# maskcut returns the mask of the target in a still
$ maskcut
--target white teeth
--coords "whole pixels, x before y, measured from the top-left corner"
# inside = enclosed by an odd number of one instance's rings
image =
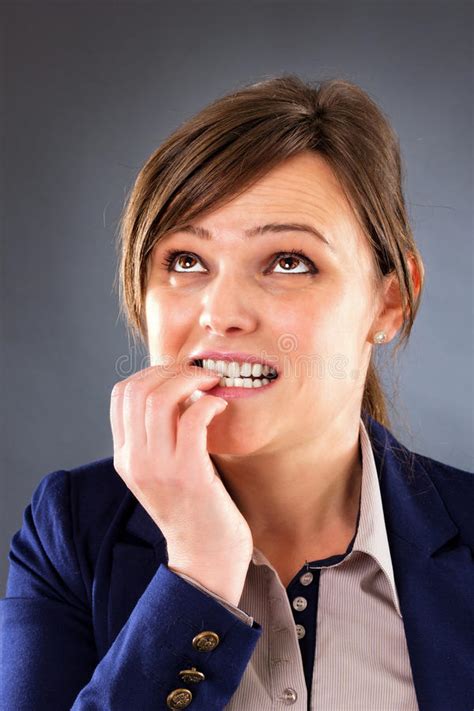
[[[240,367],[240,375],[243,377],[247,377],[251,375],[252,369],[252,364],[248,362],[244,362]]]
[[[226,364],[226,374],[228,377],[232,377],[236,379],[238,379],[240,374],[240,366],[238,362],[230,362]]]
[[[245,378],[250,376],[257,377],[269,375],[276,375],[276,371],[272,367],[258,363],[254,363],[246,362],[241,364],[235,361],[230,362],[226,361],[209,359],[204,359],[202,362],[204,368],[212,370],[228,378]]]
[[[252,365],[252,376],[257,377],[258,377],[262,375],[262,364],[256,363]]]
[[[235,387],[254,388],[258,388],[269,384],[271,382],[267,378],[263,378],[258,380],[253,380],[250,378],[235,378],[221,377],[219,384],[222,387]]]

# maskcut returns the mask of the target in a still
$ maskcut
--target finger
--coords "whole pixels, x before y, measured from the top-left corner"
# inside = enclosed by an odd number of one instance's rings
[[[118,451],[124,445],[124,430],[122,412],[123,389],[120,382],[114,385],[111,393],[110,402],[110,418],[113,440],[114,450]]]
[[[147,440],[145,420],[146,414],[146,399],[148,393],[161,386],[167,381],[171,381],[179,377],[179,373],[164,366],[151,366],[135,373],[127,379],[116,384],[113,390],[114,395],[111,399],[110,415],[114,442],[114,448],[118,449],[127,444],[133,447],[146,447]],[[192,365],[191,370],[192,382],[195,383],[195,376],[199,375],[200,379],[210,377],[216,380],[216,374],[212,375],[207,371]],[[173,447],[177,433],[173,432]],[[192,391],[199,385],[190,385]]]
[[[159,374],[164,380],[169,377],[175,377],[178,373],[174,366],[156,365],[152,365],[135,372],[131,375],[123,382],[136,381],[141,381],[146,379],[150,377],[155,377]]]
[[[167,381],[150,391],[146,397],[145,420],[145,428],[148,447],[160,451],[164,448],[168,448],[167,453],[173,456],[176,450],[178,422],[182,416],[180,412],[180,405],[198,389],[204,391],[214,387],[218,384],[221,376],[193,365],[189,375],[178,375],[176,379]]]
[[[204,462],[208,458],[211,465],[208,471],[213,470],[214,466],[208,452],[207,445],[207,429],[215,417],[220,414],[226,409],[228,402],[222,398],[215,396],[206,395],[189,407],[181,417],[178,424],[177,443],[176,450],[177,458],[186,457],[188,452],[193,452],[198,460]],[[204,474],[206,469],[202,469]]]
[[[127,382],[124,388],[122,401],[124,430],[126,446],[134,449],[146,447],[145,414],[146,393],[147,391],[144,385],[144,380],[139,378]]]
[[[133,448],[141,448],[146,447],[147,439],[145,425],[146,396],[152,389],[160,386],[168,380],[177,377],[177,372],[163,366],[151,366],[135,373],[120,385],[121,397],[116,406],[117,410],[121,407],[121,414],[123,437],[123,443]],[[117,420],[120,414],[116,414]]]

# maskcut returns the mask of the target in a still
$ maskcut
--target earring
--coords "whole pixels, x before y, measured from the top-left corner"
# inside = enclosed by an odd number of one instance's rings
[[[385,341],[386,337],[386,335],[384,331],[380,331],[376,333],[374,337],[374,342],[377,344],[379,344]]]

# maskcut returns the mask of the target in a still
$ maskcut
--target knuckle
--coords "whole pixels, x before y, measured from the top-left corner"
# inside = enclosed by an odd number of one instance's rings
[[[157,408],[163,404],[163,394],[159,391],[156,390],[149,393],[146,398],[146,404],[147,408],[152,409]]]
[[[194,406],[195,407],[189,407],[180,418],[180,427],[184,430],[191,430],[198,426],[201,421],[203,416],[202,411],[202,406],[198,408]]]
[[[152,367],[154,368],[156,373],[160,375],[162,377],[176,377],[178,374],[174,368],[169,366],[170,365],[163,364],[159,364]]]
[[[150,372],[150,368],[146,368],[137,371],[132,374],[128,379],[128,381],[131,381],[138,382],[145,379]]]
[[[123,391],[124,385],[122,381],[118,381],[113,387],[111,393],[111,397],[118,397]]]
[[[125,384],[124,391],[124,397],[129,399],[136,397],[140,394],[142,390],[142,386],[140,382],[131,380],[133,381],[129,381]]]

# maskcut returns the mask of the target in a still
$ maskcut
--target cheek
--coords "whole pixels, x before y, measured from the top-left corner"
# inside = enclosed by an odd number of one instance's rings
[[[319,370],[319,363],[326,358],[329,344],[333,341],[330,336],[330,323],[334,324],[334,320],[331,314],[331,309],[319,299],[300,298],[298,301],[294,300],[290,303],[279,303],[277,307],[272,309],[271,314],[262,318],[262,322],[268,325],[271,319],[271,328],[278,358],[288,371],[296,375],[309,372],[313,369]]]
[[[360,342],[364,337],[364,316],[361,304],[345,298],[326,300],[321,296],[321,298],[294,312],[292,319],[287,313],[280,332],[285,334],[281,341],[280,353],[284,360],[289,358],[300,373],[312,378],[318,390],[332,384],[337,391],[345,381],[346,387],[360,367]]]
[[[168,298],[163,294],[150,293],[145,300],[145,312],[148,334],[149,349],[155,354],[174,354],[178,349],[180,344],[189,337],[190,329],[196,318],[189,308],[184,308],[177,302],[176,298]]]
[[[170,324],[174,324],[175,317],[174,310],[171,304],[167,305],[165,300],[157,298],[156,294],[151,293],[146,295],[145,304],[145,314],[150,348],[155,351],[158,347],[161,351],[166,344],[167,337],[173,335],[175,331],[175,327],[170,328]]]
[[[164,314],[163,304],[159,301],[153,293],[147,293],[145,300],[145,315],[149,337],[151,338],[163,328]]]

